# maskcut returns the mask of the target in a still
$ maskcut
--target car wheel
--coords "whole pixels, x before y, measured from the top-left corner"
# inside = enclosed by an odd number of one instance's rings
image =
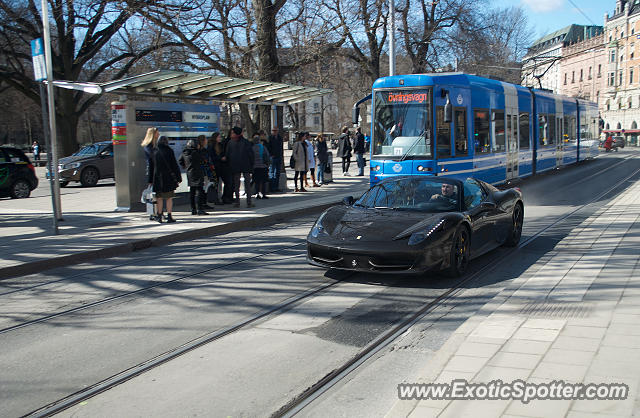
[[[31,190],[30,184],[26,180],[22,179],[17,179],[19,180],[15,181],[11,187],[10,193],[12,198],[27,198],[30,196]]]
[[[69,181],[61,181],[59,182],[60,186],[61,187],[66,187],[69,183]]]
[[[93,167],[87,167],[82,171],[80,179],[82,186],[86,187],[90,187],[94,186],[98,183],[99,177],[99,173],[97,169]]]
[[[468,230],[463,226],[459,226],[456,231],[453,238],[449,257],[450,257],[449,269],[445,270],[445,274],[450,277],[458,277],[464,274],[467,268],[469,262],[470,248],[469,246],[470,242]]]
[[[523,207],[519,204],[515,204],[512,215],[512,225],[511,230],[507,239],[504,244],[506,246],[513,247],[517,246],[520,240],[522,231],[523,223]]]

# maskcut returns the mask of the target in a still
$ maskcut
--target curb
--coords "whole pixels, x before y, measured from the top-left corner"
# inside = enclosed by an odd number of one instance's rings
[[[121,244],[113,245],[100,249],[77,253],[0,268],[0,280],[15,278],[56,268],[83,263],[97,259],[115,257],[150,248],[168,245],[178,242],[197,239],[210,236],[232,232],[247,228],[261,227],[292,219],[301,216],[320,212],[341,202],[325,203],[292,210],[284,213],[279,213],[246,219],[203,228],[173,233],[153,238],[140,239]]]

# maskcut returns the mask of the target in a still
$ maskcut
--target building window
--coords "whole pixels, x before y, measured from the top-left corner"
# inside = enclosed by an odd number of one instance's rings
[[[320,118],[319,116],[315,116],[314,119],[314,125],[316,125],[316,126],[320,124]]]
[[[623,71],[620,71],[619,76],[619,84],[617,85],[622,86],[623,82]]]
[[[623,39],[624,37],[624,31],[622,31],[620,37],[620,39]]]
[[[614,86],[615,84],[615,75],[612,71],[610,74],[609,72],[609,76],[608,85],[610,86]]]
[[[615,62],[615,50],[612,49],[610,52],[610,62],[613,63]]]
[[[317,112],[319,111],[319,103],[314,103],[314,111]]]
[[[572,71],[572,79],[571,83],[573,84],[575,81],[575,71]]]
[[[599,64],[598,67],[598,73],[597,77],[600,78],[601,76],[601,64]]]
[[[591,80],[592,78],[592,67],[589,67],[588,78],[588,80]]]
[[[630,74],[629,83],[632,84],[633,82],[633,68],[631,68],[629,74]]]
[[[632,98],[629,98],[628,104],[628,108],[631,109],[632,107]]]
[[[583,80],[583,69],[581,69],[580,72],[580,80],[578,81],[582,82]]]
[[[567,73],[565,73],[564,76],[564,85],[567,85]]]

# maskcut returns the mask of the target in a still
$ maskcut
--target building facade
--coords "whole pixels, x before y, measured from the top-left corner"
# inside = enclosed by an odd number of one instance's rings
[[[599,99],[605,92],[607,77],[606,46],[604,40],[604,33],[580,42],[563,47],[562,52],[562,57],[559,62],[560,82],[557,92],[564,95],[581,98],[599,103],[599,104],[601,113],[604,107],[600,105],[603,101]]]
[[[638,141],[640,118],[640,0],[617,0],[615,10],[612,16],[604,15],[607,65],[606,85],[601,116],[604,122],[604,133],[621,135],[625,137],[627,144],[638,145]]]

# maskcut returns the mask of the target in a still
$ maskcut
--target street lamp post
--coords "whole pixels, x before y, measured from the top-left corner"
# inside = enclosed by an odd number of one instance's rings
[[[394,76],[396,72],[395,53],[395,0],[389,0],[389,31],[388,35],[389,39],[389,75]]]

